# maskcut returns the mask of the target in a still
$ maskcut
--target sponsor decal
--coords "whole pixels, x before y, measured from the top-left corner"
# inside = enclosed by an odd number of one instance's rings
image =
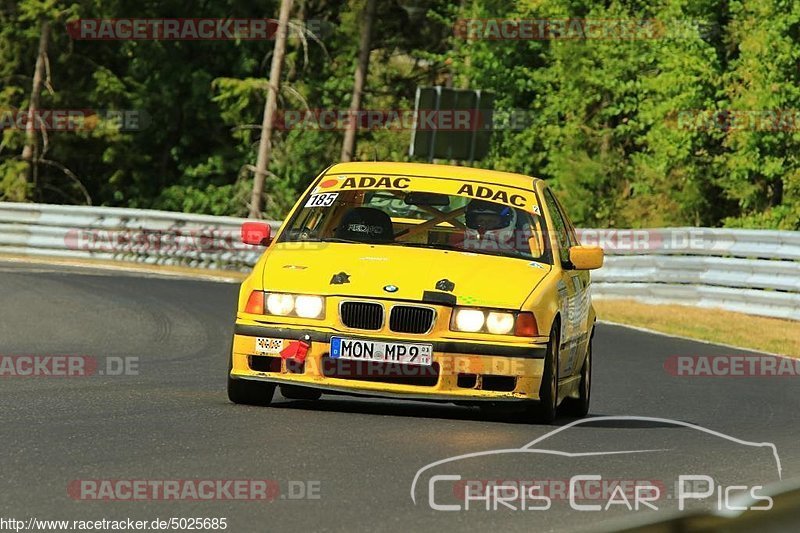
[[[338,196],[338,193],[322,193],[320,194],[315,194],[311,195],[305,205],[305,207],[330,207],[335,201]]]
[[[339,180],[334,178],[330,178],[322,181],[319,183],[319,187],[324,188],[329,188],[334,186],[338,184]]]
[[[283,348],[283,339],[264,338],[258,337],[256,339],[255,346],[257,353],[272,354],[279,354]]]
[[[412,179],[405,177],[398,177],[394,178],[388,177],[383,177],[363,176],[357,179],[355,178],[346,178],[342,184],[342,188],[380,188],[407,189]]]
[[[436,283],[435,288],[442,291],[451,292],[455,289],[455,283],[445,278],[440,280]]]
[[[459,305],[472,305],[476,306],[497,307],[499,308],[504,306],[505,302],[494,300],[487,298],[468,295],[458,295],[457,300]]]
[[[509,204],[521,208],[525,207],[526,201],[524,196],[516,194],[510,194],[503,190],[495,190],[486,186],[474,186],[470,184],[463,184],[456,193],[476,198],[483,199],[495,202]]]
[[[348,224],[348,230],[354,232],[361,233],[365,233],[371,235],[378,235],[383,234],[384,230],[382,226],[375,225],[357,224]]]
[[[340,273],[333,275],[330,281],[330,284],[344,284],[350,282],[350,276],[344,272],[340,272]]]

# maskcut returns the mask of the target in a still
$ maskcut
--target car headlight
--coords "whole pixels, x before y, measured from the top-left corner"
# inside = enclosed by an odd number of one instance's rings
[[[512,313],[504,312],[497,312],[493,311],[488,313],[486,320],[486,327],[489,333],[496,334],[509,334],[514,330],[515,318]]]
[[[455,325],[458,331],[471,332],[477,332],[484,328],[485,316],[483,311],[475,309],[460,309],[456,311],[455,318]]]
[[[538,329],[535,317],[532,312],[506,311],[489,309],[457,308],[453,312],[450,330],[471,333],[487,333],[499,335],[510,335],[526,337],[533,337],[538,336]]]
[[[294,310],[294,298],[292,295],[276,293],[272,293],[268,295],[266,304],[267,310],[270,314],[281,316],[287,316]]]
[[[318,318],[323,314],[324,308],[324,302],[323,297],[307,295],[301,295],[296,297],[294,304],[296,313],[299,317],[306,318]]]
[[[284,316],[314,319],[323,319],[325,314],[325,297],[313,295],[297,295],[281,293],[270,293],[262,291],[252,291],[244,308],[245,313],[260,314],[268,314],[278,316]]]

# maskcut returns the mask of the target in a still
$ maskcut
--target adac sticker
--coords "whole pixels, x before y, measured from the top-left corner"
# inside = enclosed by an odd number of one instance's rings
[[[362,176],[358,178],[351,177],[345,178],[342,184],[341,188],[376,188],[399,189],[405,189],[409,187],[411,179],[407,177],[392,177]]]
[[[510,194],[506,191],[501,189],[494,189],[490,187],[481,185],[464,184],[458,189],[457,194],[470,196],[471,197],[511,205],[520,208],[526,207],[526,197],[518,194]]]

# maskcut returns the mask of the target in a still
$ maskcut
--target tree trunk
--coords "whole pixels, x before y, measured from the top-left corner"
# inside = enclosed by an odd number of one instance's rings
[[[349,112],[349,118],[345,132],[340,161],[347,162],[352,160],[355,148],[356,135],[358,126],[358,113],[361,108],[361,100],[368,70],[371,47],[371,30],[376,7],[376,0],[367,0],[364,12],[364,18],[360,38],[358,62],[354,77],[354,85]]]
[[[279,88],[288,31],[288,21],[293,2],[293,0],[281,0],[278,28],[275,38],[275,46],[271,66],[267,95],[262,122],[262,131],[259,146],[250,207],[249,218],[261,219],[262,203],[266,173],[271,153],[271,140],[275,113],[277,108],[277,97]]]
[[[37,115],[39,110],[41,90],[45,74],[45,68],[49,43],[49,29],[51,24],[47,21],[42,21],[37,59],[36,60],[25,132],[25,142],[22,153],[22,160],[29,162],[26,179],[26,183],[33,182],[35,188],[37,175],[37,140],[36,133]]]

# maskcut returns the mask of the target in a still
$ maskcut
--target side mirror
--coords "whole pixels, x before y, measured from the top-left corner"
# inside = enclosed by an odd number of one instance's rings
[[[575,269],[580,270],[590,270],[602,267],[604,259],[604,252],[601,247],[593,246],[574,246],[569,248],[569,253],[570,261]]]
[[[271,228],[268,224],[261,222],[246,222],[242,224],[241,231],[241,239],[243,243],[253,245],[266,246],[270,244],[271,240]]]

